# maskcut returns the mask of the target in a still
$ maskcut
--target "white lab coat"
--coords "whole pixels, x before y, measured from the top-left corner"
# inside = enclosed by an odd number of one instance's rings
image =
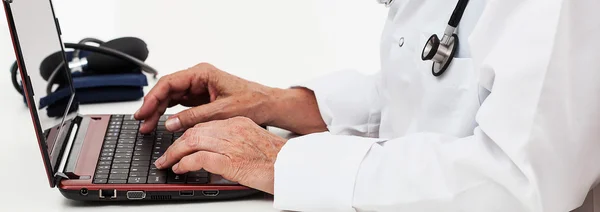
[[[429,35],[443,33],[457,0],[393,0],[381,42],[381,71],[371,77],[350,71],[339,72],[302,85],[315,91],[320,111],[329,131],[290,139],[279,154],[275,166],[274,208],[297,211],[370,211],[531,212],[567,212],[581,205],[588,191],[595,186],[600,174],[600,0],[472,0],[459,27],[460,53],[446,73],[438,79],[431,74],[431,62],[422,62],[419,55]]]

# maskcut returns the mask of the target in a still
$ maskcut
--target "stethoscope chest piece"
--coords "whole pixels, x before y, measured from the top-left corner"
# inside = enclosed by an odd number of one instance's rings
[[[445,36],[441,41],[435,33],[428,40],[423,49],[421,57],[422,60],[429,60],[433,61],[432,70],[432,74],[437,77],[442,75],[448,68],[452,61],[458,48],[458,37],[455,33],[451,36]]]
[[[468,3],[468,0],[459,0],[448,23],[448,25],[444,32],[442,39],[440,40],[436,34],[433,34],[428,40],[423,49],[421,56],[422,60],[425,61],[431,60],[433,62],[432,69],[432,74],[437,77],[442,75],[447,70],[453,59],[458,49],[459,43],[458,36],[454,33],[460,21]]]

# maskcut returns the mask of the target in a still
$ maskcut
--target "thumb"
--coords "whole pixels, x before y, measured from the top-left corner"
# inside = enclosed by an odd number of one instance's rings
[[[224,119],[228,113],[225,106],[225,101],[221,100],[219,100],[206,104],[197,106],[180,112],[170,117],[165,123],[167,130],[174,132],[184,131],[185,129],[190,128],[194,126],[199,123],[211,121],[217,119]]]

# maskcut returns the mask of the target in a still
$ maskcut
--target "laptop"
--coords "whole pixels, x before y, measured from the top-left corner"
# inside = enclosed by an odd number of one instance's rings
[[[174,174],[170,169],[158,170],[152,163],[182,134],[168,132],[163,125],[169,115],[163,115],[158,127],[150,134],[140,134],[138,130],[140,121],[134,119],[132,114],[105,114],[83,115],[77,112],[77,103],[59,26],[50,0],[3,0],[5,11],[21,77],[25,102],[29,109],[49,183],[51,188],[58,188],[64,197],[79,201],[190,200],[218,200],[239,198],[255,194],[260,191],[227,180],[220,176],[201,170],[180,175]],[[39,70],[42,60],[55,52],[63,52],[64,67],[58,75],[62,81],[68,93],[65,103],[64,116],[59,110],[58,117],[49,115],[49,107],[39,107],[41,98],[45,96],[47,83],[42,77]]]

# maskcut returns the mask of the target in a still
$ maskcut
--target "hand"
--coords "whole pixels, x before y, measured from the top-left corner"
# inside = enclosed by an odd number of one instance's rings
[[[165,124],[169,131],[182,131],[199,123],[214,120],[226,119],[237,116],[244,116],[250,118],[258,124],[264,124],[270,121],[271,117],[269,112],[274,110],[270,106],[276,96],[276,89],[245,80],[222,71],[207,63],[201,63],[191,68],[163,77],[144,98],[143,106],[135,113],[135,118],[144,122],[140,128],[140,132],[149,133],[155,128],[161,115],[170,107],[180,104],[191,108],[174,115],[167,120]]]
[[[189,129],[165,151],[162,157],[155,162],[156,167],[160,169],[171,167],[175,173],[180,174],[203,169],[211,173],[220,175],[231,181],[272,194],[274,189],[274,164],[278,154],[286,140],[271,133],[257,125],[251,119],[240,117],[236,117],[228,119],[199,124]]]

